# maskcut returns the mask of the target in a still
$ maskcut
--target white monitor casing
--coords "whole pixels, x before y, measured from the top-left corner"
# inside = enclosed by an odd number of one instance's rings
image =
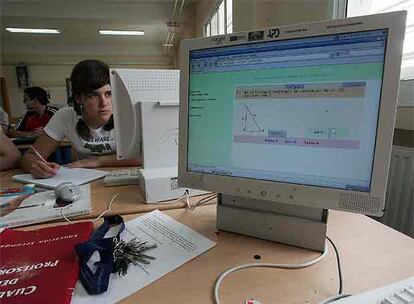
[[[110,69],[110,75],[117,153],[118,159],[142,158],[142,167],[139,171],[139,186],[143,194],[146,203],[155,203],[180,197],[188,190],[191,195],[203,193],[190,189],[178,188],[177,184],[178,142],[179,76],[180,72],[176,70],[139,69]]]
[[[151,168],[177,166],[178,158],[178,138],[179,74],[178,70],[111,69],[110,71],[115,131],[117,144],[117,155],[119,159],[135,158],[141,155],[143,167],[147,169]]]
[[[373,215],[381,215],[384,209],[385,201],[385,195],[395,119],[402,52],[405,27],[406,12],[391,13],[336,20],[290,25],[257,30],[199,39],[184,40],[181,44],[180,53],[181,70],[180,93],[181,100],[180,113],[179,176],[179,185],[199,189],[207,190],[240,197],[312,207],[343,210]],[[189,57],[190,51],[212,48],[279,40],[373,30],[378,29],[388,29],[380,105],[377,133],[373,165],[371,188],[369,193],[278,182],[193,172],[189,171],[187,167],[189,105]],[[249,35],[255,32],[262,32],[262,39],[254,41],[248,41]]]

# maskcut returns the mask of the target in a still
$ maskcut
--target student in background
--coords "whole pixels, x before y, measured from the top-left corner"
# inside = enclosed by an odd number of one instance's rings
[[[86,60],[77,64],[74,68],[71,75],[71,82],[74,101],[74,107],[61,108],[52,118],[44,130],[44,134],[39,137],[33,146],[40,154],[45,159],[56,150],[60,143],[65,138],[70,141],[78,159],[67,166],[72,167],[92,168],[110,166],[139,166],[139,160],[116,160],[116,154],[115,135],[112,114],[112,104],[109,74],[109,68],[105,63],[95,60]],[[44,163],[33,151],[28,150],[22,161],[22,168],[36,177],[45,178],[53,176],[57,174],[58,165],[53,163]]]
[[[20,162],[20,157],[21,157],[20,153],[16,147],[7,136],[3,133],[3,129],[1,127],[0,130],[0,171],[2,171],[18,167]]]
[[[23,102],[25,103],[27,110],[26,114],[24,116],[13,128],[8,131],[7,135],[11,137],[37,137],[43,134],[43,129],[47,124],[51,118],[57,111],[57,109],[48,105],[49,102],[47,92],[40,87],[29,87],[24,90],[24,98]]]

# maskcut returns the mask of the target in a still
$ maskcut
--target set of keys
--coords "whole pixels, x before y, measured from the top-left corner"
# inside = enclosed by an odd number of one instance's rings
[[[114,249],[113,253],[114,263],[114,272],[116,272],[121,276],[125,276],[128,270],[129,264],[137,265],[138,263],[145,264],[150,264],[150,260],[155,260],[155,257],[145,254],[146,251],[157,247],[157,243],[151,244],[147,244],[149,240],[139,241],[135,238],[134,238],[128,242],[121,240],[118,241],[115,237],[114,242]]]

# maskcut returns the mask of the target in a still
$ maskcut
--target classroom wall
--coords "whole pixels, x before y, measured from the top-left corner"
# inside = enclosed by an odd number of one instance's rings
[[[401,129],[410,130],[414,130],[414,107],[406,107],[402,108],[398,108],[397,111],[396,128]]]
[[[315,0],[311,1],[305,0],[257,0],[253,1],[247,0],[235,0],[234,9],[234,31],[242,31],[251,29],[269,27],[277,25],[283,25],[291,23],[296,23],[328,19],[327,18],[332,15],[329,11],[330,5],[329,0]]]
[[[206,21],[217,2],[216,0],[198,0],[196,4],[195,5],[194,11],[195,27],[195,37],[203,37],[204,29],[204,25]],[[239,0],[233,0],[235,4]]]
[[[195,3],[189,3],[186,8],[176,21],[180,24],[177,28],[173,28],[176,34],[175,37],[175,43],[174,47],[170,48],[167,54],[172,55],[173,61],[173,68],[178,69],[180,68],[180,61],[179,54],[180,44],[181,40],[186,39],[197,37],[197,33],[196,29],[197,23],[197,14],[196,16],[197,4]]]
[[[410,130],[414,131],[414,80],[412,80],[413,75],[410,77],[405,78],[409,78],[400,82],[399,93],[399,99],[398,101],[400,106],[397,110],[396,123],[395,129]],[[414,135],[410,135],[413,137],[412,141],[414,142]],[[408,79],[411,78],[411,80]]]
[[[173,68],[173,57],[162,54],[162,45],[168,27],[160,20],[168,20],[172,11],[173,2],[167,1],[115,3],[117,1],[81,0],[70,1],[13,1],[2,4],[2,26],[1,30],[3,41],[8,42],[1,45],[2,61],[0,66],[7,81],[11,107],[11,118],[21,116],[25,111],[22,91],[17,85],[17,78],[15,68],[18,64],[28,64],[33,85],[44,87],[50,91],[52,102],[62,105],[67,100],[65,79],[70,77],[70,73],[74,65],[78,62],[85,59],[98,59],[108,63],[111,67],[136,68]],[[14,34],[3,31],[4,26],[16,26],[16,24],[23,27],[48,27],[61,29],[62,33],[58,35],[46,35]],[[140,29],[145,31],[145,36],[123,36],[119,37],[98,35],[96,30],[105,28],[134,29]]]
[[[393,144],[399,146],[411,147],[414,148],[414,107],[400,107],[397,108],[395,128],[394,129],[394,133]]]
[[[80,47],[73,43],[48,43],[47,38],[35,38],[40,43],[24,43],[25,40],[16,39],[4,46],[4,32],[0,30],[0,47],[2,51],[0,58],[0,76],[6,76],[11,107],[11,118],[20,117],[26,110],[22,102],[23,96],[22,90],[17,87],[17,80],[15,68],[17,64],[24,63],[29,65],[33,85],[45,87],[51,93],[51,102],[60,105],[64,104],[67,100],[65,79],[69,77],[72,67],[81,60],[91,58],[103,60],[113,67],[136,68],[179,68],[179,41],[184,38],[203,37],[203,27],[212,10],[217,4],[217,0],[199,0],[188,4],[179,20],[181,25],[178,29],[175,47],[170,50],[168,54],[162,54],[162,49],[154,44],[144,44],[125,39],[121,40],[112,39],[89,45],[84,45]],[[271,26],[325,19],[330,18],[331,0],[234,0],[234,18],[234,31],[238,31]],[[403,108],[397,110],[397,117],[396,128],[414,130],[414,108]],[[20,14],[30,14],[30,8]],[[3,19],[0,14],[0,23],[3,25]],[[3,5],[0,4],[0,13]]]
[[[414,107],[404,107],[397,109],[395,129],[400,130],[414,130]],[[375,4],[374,0],[366,0],[362,1],[358,0],[348,0],[348,10],[349,16],[357,16],[364,12],[370,11]],[[404,136],[405,133],[401,131],[402,132],[396,132],[395,135],[397,142],[407,142],[406,138],[412,137],[408,142],[414,142],[414,136],[412,133],[408,133],[408,136]],[[401,79],[410,79],[414,78],[414,69],[411,67],[405,67],[401,72]],[[412,92],[410,98],[411,98],[410,103],[414,106],[414,95]],[[414,88],[410,90],[414,91]],[[400,90],[401,92],[401,85]]]
[[[282,25],[286,24],[327,19],[332,15],[331,10],[331,0],[240,0],[233,0],[233,30],[234,32],[277,25]],[[202,37],[204,24],[217,4],[217,0],[198,0],[195,5],[194,11],[195,27],[195,37]]]
[[[60,106],[64,106],[67,100],[66,91],[66,78],[70,77],[71,70],[76,63],[84,59],[88,59],[92,58],[102,60],[114,68],[154,68],[167,69],[172,68],[172,61],[171,57],[152,56],[121,56],[71,55],[59,55],[21,54],[5,54],[3,57],[3,71],[7,81],[11,112],[11,117],[16,118],[22,116],[26,111],[25,106],[22,101],[23,99],[23,90],[18,87],[17,82],[16,65],[22,62],[28,64],[31,76],[33,86],[40,86],[48,90],[51,96],[51,103]]]

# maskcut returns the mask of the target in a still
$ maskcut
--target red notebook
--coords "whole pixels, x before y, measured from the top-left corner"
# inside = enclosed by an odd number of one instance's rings
[[[79,266],[74,246],[88,239],[93,229],[93,222],[80,222],[82,223],[69,224],[29,231],[23,231],[7,229],[0,233],[0,304],[23,303],[70,303],[74,288],[79,275]]]

